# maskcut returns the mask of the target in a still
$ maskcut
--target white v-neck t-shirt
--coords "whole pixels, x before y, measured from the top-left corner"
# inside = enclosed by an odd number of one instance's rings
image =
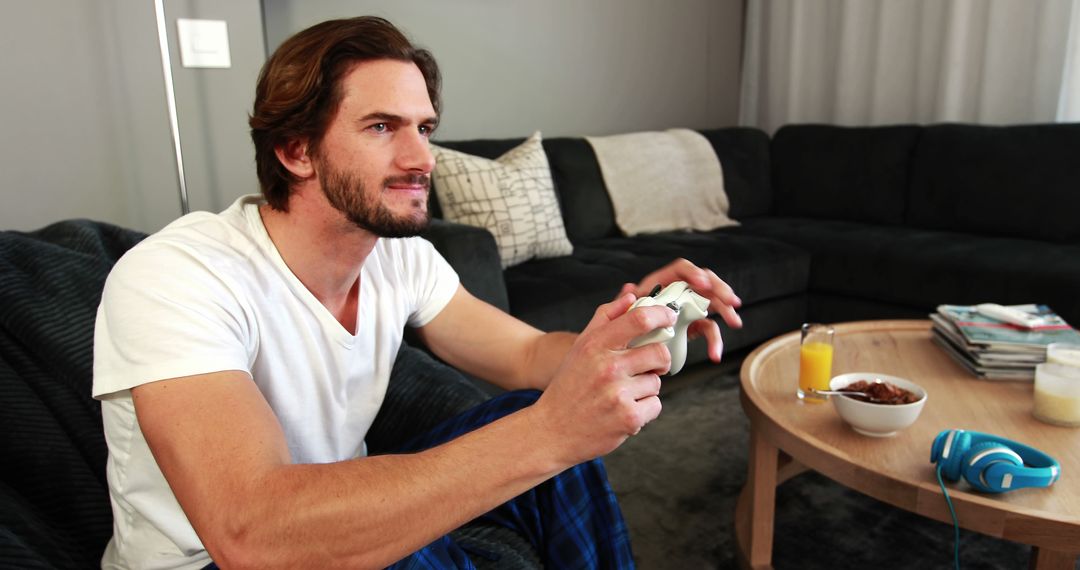
[[[247,372],[278,417],[294,463],[330,463],[365,455],[364,438],[383,401],[394,360],[401,343],[404,326],[424,326],[450,302],[459,282],[456,273],[428,242],[420,238],[379,239],[361,269],[356,335],[346,330],[287,267],[263,226],[258,210],[260,196],[244,196],[220,214],[195,213],[184,216],[131,249],[118,262],[106,281],[95,329],[93,397],[100,399],[108,450],[107,475],[114,517],[114,533],[101,563],[106,568],[201,568],[211,561],[156,464],[139,427],[129,389],[158,380],[229,370]]]

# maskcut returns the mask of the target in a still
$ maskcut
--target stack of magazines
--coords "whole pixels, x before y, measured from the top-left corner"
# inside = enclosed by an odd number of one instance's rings
[[[1047,345],[1053,343],[1080,343],[1080,334],[1048,307],[1044,305],[1027,304],[1010,307],[1041,317],[1044,324],[1031,329],[1027,329],[983,315],[974,306],[952,305],[939,305],[936,313],[931,314],[933,340],[955,360],[979,378],[994,380],[1033,380],[1036,365],[1045,361]]]

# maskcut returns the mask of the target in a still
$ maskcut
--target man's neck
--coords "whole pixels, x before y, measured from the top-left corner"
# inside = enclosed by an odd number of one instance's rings
[[[350,332],[355,332],[356,307],[361,267],[377,242],[378,237],[352,224],[322,199],[294,194],[290,200],[288,213],[272,209],[267,203],[260,206],[260,214],[264,225],[272,241],[288,267],[301,282]]]

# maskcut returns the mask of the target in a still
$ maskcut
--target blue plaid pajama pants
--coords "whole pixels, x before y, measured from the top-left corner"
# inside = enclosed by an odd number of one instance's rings
[[[534,546],[545,568],[572,569],[599,568],[634,568],[628,530],[608,481],[603,462],[597,459],[573,467],[479,517],[477,521],[505,526],[521,534]],[[413,452],[436,446],[533,404],[540,395],[539,391],[515,391],[500,395],[440,424],[408,444],[400,452]],[[466,554],[449,536],[445,536],[392,566],[391,570],[436,569],[471,569],[475,567]]]
[[[534,546],[545,568],[568,569],[613,569],[634,568],[628,530],[608,481],[603,461],[596,459],[573,467],[479,517],[476,521],[504,526],[521,534]],[[420,451],[446,442],[533,404],[541,394],[536,391],[514,391],[500,395],[444,422],[397,450],[404,453]],[[475,569],[474,565],[465,551],[447,535],[392,565],[390,570],[453,569]],[[213,563],[204,570],[217,569]]]

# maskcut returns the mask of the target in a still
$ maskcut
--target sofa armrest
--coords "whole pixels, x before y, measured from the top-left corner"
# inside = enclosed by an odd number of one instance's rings
[[[433,218],[429,227],[421,236],[433,244],[459,275],[462,285],[476,297],[504,311],[509,311],[509,303],[500,259],[496,243],[491,233],[484,229]]]

